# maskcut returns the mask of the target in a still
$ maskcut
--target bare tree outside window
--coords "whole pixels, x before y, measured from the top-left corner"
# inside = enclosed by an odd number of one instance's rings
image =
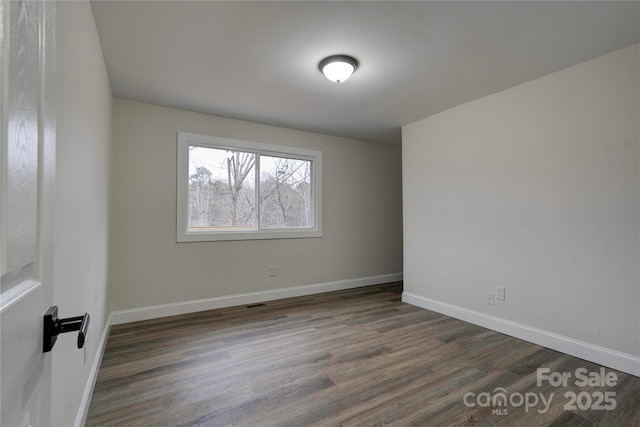
[[[261,225],[265,227],[305,227],[312,223],[311,213],[311,161],[262,155],[260,159],[261,170],[260,175],[260,189]]]
[[[189,163],[188,228],[192,230],[221,229],[235,228],[240,229],[252,229],[256,228],[255,207],[255,154],[237,151],[233,151],[195,146],[189,146]]]
[[[259,194],[258,202],[260,218],[260,226],[266,228],[280,228],[307,227],[313,223],[311,196],[311,161],[282,157],[260,155],[254,153],[197,146],[189,146],[189,163],[188,226],[190,230],[227,229],[253,229],[257,227],[256,190],[255,176],[257,165],[256,159],[259,155]]]
[[[256,158],[256,154],[235,151],[226,159],[227,169],[227,182],[231,198],[231,226],[234,227],[240,224],[246,224],[253,216],[255,210],[251,198],[249,198],[246,191],[242,192],[244,183],[248,176],[254,177],[254,169]],[[242,204],[243,200],[246,203]]]

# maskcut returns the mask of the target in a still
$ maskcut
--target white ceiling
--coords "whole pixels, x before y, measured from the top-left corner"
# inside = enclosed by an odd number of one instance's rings
[[[400,144],[400,127],[452,107],[550,73],[638,42],[640,33],[640,2],[414,2],[349,2],[327,1],[310,2],[130,1],[92,1],[92,6],[114,95],[135,100],[257,122],[389,144]],[[316,67],[320,59],[333,54],[349,54],[359,59],[360,67],[348,81],[338,84],[326,80]]]

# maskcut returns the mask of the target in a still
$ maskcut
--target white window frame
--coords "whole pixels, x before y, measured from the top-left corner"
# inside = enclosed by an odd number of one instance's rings
[[[313,238],[322,237],[322,152],[312,150],[233,139],[195,134],[184,132],[178,132],[177,145],[177,242],[227,241],[294,238]],[[311,200],[314,223],[313,227],[277,228],[260,228],[256,230],[227,230],[205,231],[188,231],[188,189],[189,167],[189,145],[194,145],[209,148],[252,152],[261,155],[276,156],[311,161],[311,172],[312,194]],[[260,176],[259,171],[256,167],[256,177]]]

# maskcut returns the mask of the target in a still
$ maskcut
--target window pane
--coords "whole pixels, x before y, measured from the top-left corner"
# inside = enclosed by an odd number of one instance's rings
[[[260,193],[261,213],[260,224],[264,228],[312,227],[313,223],[311,196],[311,161],[260,155]]]
[[[255,154],[240,151],[210,148],[190,145],[189,150],[188,211],[188,231],[228,231],[256,230],[255,187]]]

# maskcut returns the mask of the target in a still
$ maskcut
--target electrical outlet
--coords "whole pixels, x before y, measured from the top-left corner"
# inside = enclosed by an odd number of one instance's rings
[[[495,295],[494,293],[490,293],[488,294],[487,303],[489,305],[495,305]]]
[[[268,275],[269,277],[273,277],[276,276],[276,267],[272,265],[270,266],[268,266]]]
[[[505,288],[503,287],[496,287],[495,295],[495,299],[500,300],[505,300]]]

